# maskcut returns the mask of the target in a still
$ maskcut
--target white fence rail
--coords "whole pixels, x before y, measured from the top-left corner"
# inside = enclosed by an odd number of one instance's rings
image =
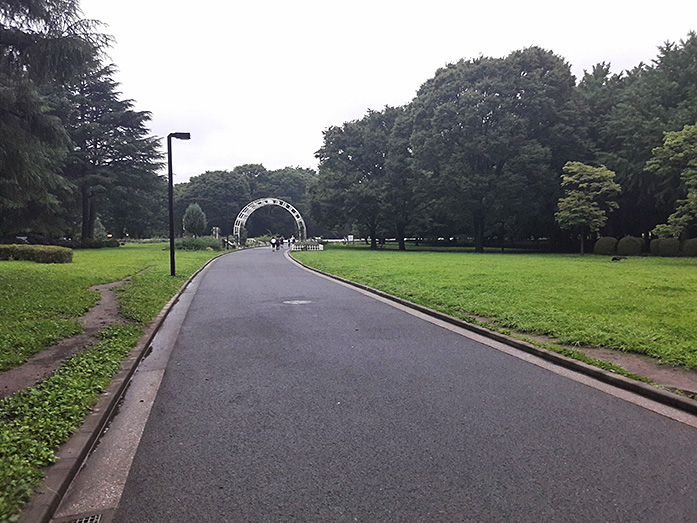
[[[324,245],[319,243],[311,243],[298,242],[291,244],[291,251],[324,251]]]

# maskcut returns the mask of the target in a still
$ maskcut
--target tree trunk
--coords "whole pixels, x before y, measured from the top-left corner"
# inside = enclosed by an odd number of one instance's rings
[[[482,213],[479,211],[473,211],[473,222],[475,235],[474,239],[475,243],[475,252],[480,253],[484,252],[483,246],[484,226],[484,221]]]
[[[406,250],[405,241],[405,237],[404,239],[405,234],[406,224],[402,222],[396,222],[396,235],[398,242],[400,252]]]
[[[81,235],[82,239],[91,239],[93,236],[93,228],[94,224],[93,209],[91,203],[90,187],[86,186],[82,186],[81,190],[82,210],[82,220]]]
[[[376,234],[377,226],[375,225],[371,225],[370,227],[369,225],[369,230],[371,242],[370,249],[373,250],[377,250],[377,239]]]
[[[580,235],[580,255],[584,255],[584,242],[585,236],[583,232]]]

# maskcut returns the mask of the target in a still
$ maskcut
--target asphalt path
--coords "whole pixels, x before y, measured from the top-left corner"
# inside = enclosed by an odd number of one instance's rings
[[[695,521],[697,517],[697,429],[477,342],[301,268],[271,249],[256,249],[229,254],[215,261],[202,275],[173,348],[129,474],[114,521],[123,522],[273,522],[582,521]]]

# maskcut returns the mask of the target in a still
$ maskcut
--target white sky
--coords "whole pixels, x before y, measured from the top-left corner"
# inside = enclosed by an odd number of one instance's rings
[[[191,132],[191,141],[173,141],[175,184],[209,170],[231,169],[245,163],[261,163],[268,169],[296,166],[317,168],[314,154],[321,146],[323,129],[362,117],[368,110],[409,103],[420,86],[445,64],[481,55],[499,57],[532,44],[552,51],[566,59],[578,79],[600,61],[610,62],[615,73],[654,59],[664,41],[678,42],[697,28],[697,1],[586,0],[582,2],[535,0],[522,1],[406,0],[204,0],[80,0],[85,17],[102,21],[116,42],[109,54],[119,71],[116,77],[124,97],[135,101],[136,109],[152,111],[152,134],[163,137],[172,132]]]

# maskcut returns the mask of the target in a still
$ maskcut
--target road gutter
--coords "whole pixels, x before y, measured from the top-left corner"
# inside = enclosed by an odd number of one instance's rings
[[[152,348],[152,341],[172,309],[191,282],[216,259],[228,253],[224,253],[211,259],[192,275],[169,301],[146,329],[136,345],[122,362],[120,371],[115,375],[107,388],[102,394],[97,404],[85,418],[80,428],[74,432],[68,441],[61,445],[56,453],[57,462],[44,469],[45,477],[19,515],[18,523],[46,523],[50,521],[72,482],[93,450],[112,419],[118,412],[118,407],[139,364]]]

